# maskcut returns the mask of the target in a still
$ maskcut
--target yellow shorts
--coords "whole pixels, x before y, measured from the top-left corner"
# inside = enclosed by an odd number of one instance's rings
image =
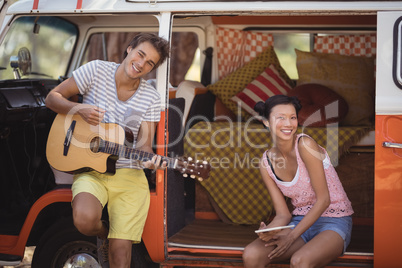
[[[117,169],[115,175],[107,175],[94,171],[77,174],[74,177],[74,181],[72,187],[73,199],[78,194],[82,192],[92,193],[101,203],[103,207],[108,203],[109,224],[110,225],[108,238],[112,238],[130,240],[134,243],[140,243],[142,234],[149,208],[150,200],[150,195],[148,182],[143,170],[124,168],[126,169]]]

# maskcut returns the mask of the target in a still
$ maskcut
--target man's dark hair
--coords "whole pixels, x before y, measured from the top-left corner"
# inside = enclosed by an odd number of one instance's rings
[[[151,33],[140,33],[134,37],[128,45],[127,48],[130,47],[135,48],[140,44],[145,42],[149,42],[156,49],[160,56],[159,60],[154,67],[154,69],[155,69],[161,65],[169,56],[169,44],[167,40],[155,34]],[[124,59],[128,56],[127,49],[126,49],[123,54],[123,59]]]

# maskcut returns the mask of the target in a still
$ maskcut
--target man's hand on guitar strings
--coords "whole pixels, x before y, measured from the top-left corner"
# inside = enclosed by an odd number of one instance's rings
[[[165,161],[164,160],[161,164],[161,156],[155,155],[154,155],[151,160],[145,161],[142,162],[144,167],[150,169],[161,169],[163,170],[167,168],[167,162]]]

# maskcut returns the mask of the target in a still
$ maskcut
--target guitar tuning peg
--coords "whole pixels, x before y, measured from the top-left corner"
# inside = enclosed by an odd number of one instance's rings
[[[195,175],[191,175],[190,178],[194,179],[195,177]]]
[[[188,157],[188,161],[192,161],[193,160],[192,157]]]
[[[187,178],[188,176],[188,174],[183,174],[183,177]]]
[[[208,162],[204,160],[202,163],[206,165],[207,163],[208,165]]]
[[[198,177],[197,179],[200,183],[201,181],[202,183],[203,179],[202,177]]]

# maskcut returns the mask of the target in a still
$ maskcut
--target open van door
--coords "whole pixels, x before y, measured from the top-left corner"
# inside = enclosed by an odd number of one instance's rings
[[[377,51],[376,116],[375,169],[375,202],[374,243],[374,267],[400,267],[400,251],[402,247],[402,83],[401,79],[402,73],[402,11],[392,12],[379,12],[377,19]]]

